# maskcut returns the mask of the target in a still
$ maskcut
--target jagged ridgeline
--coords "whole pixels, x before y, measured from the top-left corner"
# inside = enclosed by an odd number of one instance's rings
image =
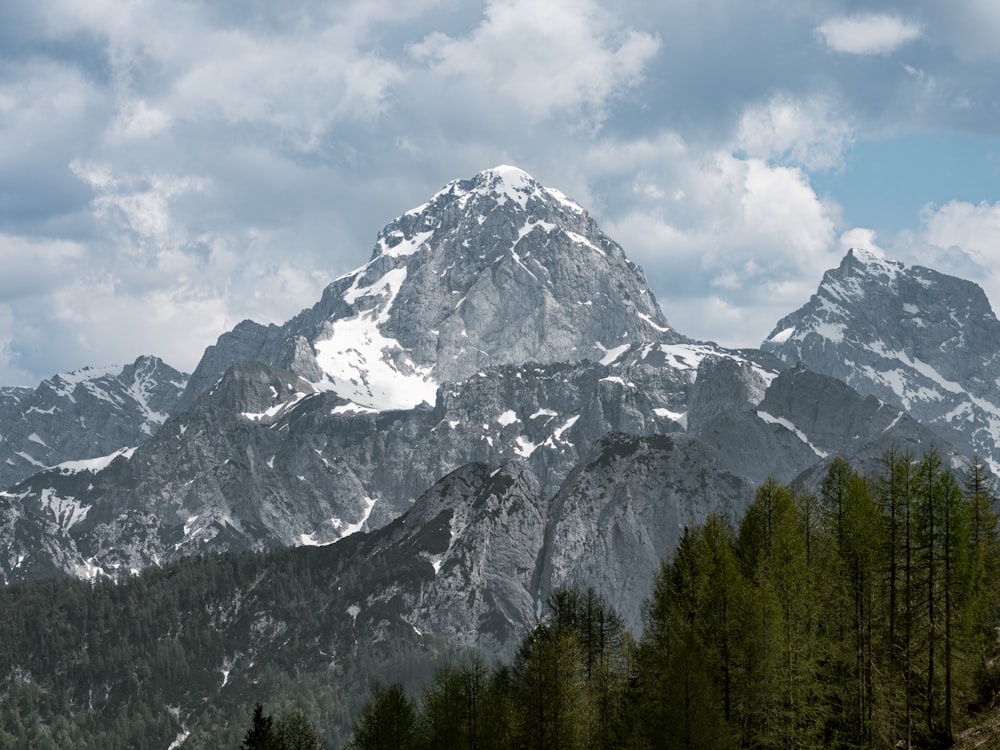
[[[19,483],[0,494],[0,575],[6,583],[62,575],[85,578],[119,577],[192,554],[331,543],[361,529],[378,528],[397,517],[444,475],[474,461],[496,467],[521,459],[542,497],[552,498],[607,436],[685,434],[705,449],[682,470],[697,473],[700,459],[718,465],[752,487],[770,475],[787,482],[838,454],[872,462],[890,442],[919,449],[935,441],[951,457],[970,443],[958,428],[979,429],[977,421],[952,420],[946,432],[918,424],[903,411],[912,402],[867,400],[835,378],[796,368],[796,357],[784,349],[735,351],[689,340],[669,327],[640,271],[577,203],[513,167],[500,167],[449,184],[423,205],[407,212],[380,231],[369,262],[330,284],[318,303],[281,326],[243,322],[208,349],[190,379],[149,358],[106,378],[95,372],[55,377],[34,392],[4,391],[4,431],[19,439],[7,462]],[[866,317],[872,289],[907,275],[880,273],[887,262],[859,253],[844,264],[865,282],[837,288],[837,300],[853,299],[838,320],[839,331]],[[922,315],[928,331],[966,319],[954,311],[948,276],[920,280]],[[657,500],[655,484],[633,489],[636,506]],[[702,503],[740,507],[728,494],[707,492]],[[790,323],[767,344],[798,342]],[[868,346],[897,350],[868,336]],[[634,590],[620,606],[635,609]],[[645,510],[621,521],[634,526]],[[646,538],[626,529],[623,539]],[[919,393],[931,394],[926,376]],[[664,540],[676,542],[676,526]]]
[[[357,726],[359,749],[379,726],[403,727],[397,709],[412,721],[400,747],[522,747],[528,737],[557,736],[565,747],[630,747],[655,739],[712,748],[830,746],[832,736],[852,747],[886,747],[911,737],[916,747],[942,747],[970,721],[970,707],[982,705],[996,685],[992,615],[997,605],[998,551],[993,489],[981,464],[974,464],[958,483],[934,451],[921,456],[888,452],[878,475],[865,478],[843,459],[833,461],[815,494],[766,481],[736,523],[716,511],[686,528],[676,548],[650,574],[640,628],[632,631],[603,596],[587,588],[553,590],[537,620],[526,621],[499,659],[415,626],[414,605],[446,570],[435,557],[447,546],[451,514],[443,501],[450,488],[383,529],[326,547],[188,559],[116,584],[65,581],[21,584],[0,591],[0,667],[7,676],[0,705],[0,748],[125,747],[235,748],[246,737],[257,702],[279,717],[298,711],[337,749]],[[517,476],[472,469],[449,478],[453,487],[468,485],[477,514],[499,517],[496,501],[518,482]],[[488,579],[478,596],[501,599],[504,580]]]
[[[512,167],[499,167],[452,183],[381,230],[368,263],[329,284],[320,301],[283,325],[240,324],[209,348],[190,379],[155,360],[55,377],[36,390],[2,389],[0,399],[11,485],[0,494],[0,576],[13,587],[0,617],[12,630],[0,700],[6,710],[101,743],[127,734],[135,744],[211,746],[262,699],[277,717],[297,700],[332,733],[346,729],[370,676],[395,663],[413,684],[441,654],[475,650],[512,659],[558,590],[590,587],[637,635],[661,558],[715,513],[736,527],[760,484],[770,479],[816,489],[837,457],[874,476],[888,448],[920,454],[934,444],[947,467],[965,466],[974,446],[996,466],[991,387],[971,371],[994,366],[973,340],[992,341],[998,326],[977,287],[924,269],[906,269],[870,252],[852,251],[805,309],[781,322],[762,350],[733,350],[690,340],[669,327],[642,273],[577,203]],[[844,356],[860,380],[826,365]],[[916,419],[906,410],[924,404],[938,410]],[[942,345],[952,360],[925,353]]]

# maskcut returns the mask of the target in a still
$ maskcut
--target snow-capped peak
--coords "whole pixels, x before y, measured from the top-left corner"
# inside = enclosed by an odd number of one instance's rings
[[[242,351],[238,338],[290,339],[274,363],[367,409],[401,409],[434,402],[437,384],[467,378],[489,366],[602,358],[608,348],[645,341],[678,341],[684,338],[669,327],[642,273],[581,207],[556,190],[546,187],[516,166],[500,165],[448,184],[425,203],[401,215],[382,229],[368,263],[332,282],[320,303],[289,323],[284,331],[247,327],[238,336],[219,344],[193,377],[194,389],[216,381],[233,362],[261,355]]]
[[[899,272],[904,270],[905,266],[902,262],[889,259],[880,251],[876,249],[856,248],[850,248],[845,258],[845,262],[852,259],[859,265],[865,268],[868,273],[886,275],[891,279],[895,278]]]
[[[995,387],[1000,380],[1000,328],[983,291],[974,283],[919,266],[908,267],[874,250],[851,248],[838,268],[827,271],[816,293],[803,307],[779,321],[762,348],[790,364],[800,361],[813,370],[842,380],[865,395],[872,395],[909,412],[920,421],[965,433],[971,446],[994,465],[1000,467],[1000,404]]]

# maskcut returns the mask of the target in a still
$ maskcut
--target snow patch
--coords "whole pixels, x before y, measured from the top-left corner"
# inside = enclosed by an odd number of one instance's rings
[[[623,344],[608,350],[602,343],[597,343],[598,348],[607,353],[605,355],[600,361],[600,364],[605,365],[609,365],[617,359],[622,354],[629,349],[630,345],[628,344]]]
[[[124,448],[105,456],[88,459],[63,462],[52,468],[65,475],[76,474],[85,471],[87,471],[95,474],[108,466],[117,458],[122,457],[127,460],[130,460],[136,449],[134,446],[130,448]]]
[[[340,519],[335,517],[330,520],[334,527],[340,532],[337,541],[358,532],[362,530],[369,517],[376,503],[376,499],[365,496],[363,498],[365,505],[360,520],[353,524],[346,524]]]
[[[540,409],[528,417],[531,420],[533,420],[543,416],[552,417],[558,416],[557,412],[550,410],[551,409],[540,408]]]
[[[758,417],[768,424],[777,424],[787,429],[795,435],[799,440],[805,444],[820,458],[825,458],[829,456],[829,453],[820,449],[813,445],[805,434],[787,419],[774,416],[764,411],[756,411]]]
[[[405,266],[389,271],[368,287],[358,287],[362,274],[358,273],[352,286],[344,295],[345,302],[352,303],[362,297],[374,297],[379,299],[375,306],[352,317],[329,322],[324,336],[314,344],[317,362],[326,375],[326,380],[320,387],[327,387],[346,399],[374,410],[411,409],[423,402],[435,403],[437,384],[428,368],[417,366],[398,342],[383,335],[379,327],[387,323],[395,299],[407,275]]]
[[[525,458],[529,458],[538,447],[538,445],[532,442],[525,436],[521,434],[516,440],[516,445],[514,448],[515,453]]]
[[[508,426],[518,421],[519,421],[516,413],[512,410],[507,410],[497,418],[497,422],[502,426]]]
[[[402,231],[394,230],[384,237],[378,239],[378,248],[381,255],[393,257],[404,257],[412,255],[423,247],[427,241],[433,236],[434,228],[427,231],[417,233],[413,237],[406,239]]]
[[[669,326],[660,326],[650,315],[643,313],[638,313],[638,317],[645,321],[651,328],[660,332],[667,332],[671,330]]]
[[[658,408],[654,408],[654,413],[661,418],[667,418],[682,425],[687,430],[687,412],[675,412],[665,408],[660,407]]]
[[[263,412],[243,412],[242,416],[247,419],[254,422],[269,421],[286,412],[296,405],[301,400],[313,394],[305,392],[293,392],[292,399],[276,404]],[[273,395],[277,396],[276,391]],[[272,391],[275,391],[272,385]]]
[[[41,506],[51,512],[63,533],[68,532],[72,527],[86,518],[92,506],[80,504],[75,498],[59,496],[52,488],[46,488],[41,491],[39,499]]]
[[[557,428],[553,434],[554,440],[561,440],[563,433],[569,429],[578,421],[580,417],[578,414],[569,419],[558,428]]]
[[[795,331],[795,327],[793,326],[784,329],[775,334],[768,339],[769,342],[776,343],[784,343],[789,340]]]

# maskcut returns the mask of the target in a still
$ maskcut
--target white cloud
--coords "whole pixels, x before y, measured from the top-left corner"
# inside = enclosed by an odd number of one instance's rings
[[[484,20],[467,36],[457,38],[435,32],[409,48],[414,60],[427,65],[436,77],[493,101],[496,106],[511,106],[535,122],[566,113],[586,125],[599,125],[604,118],[607,101],[640,82],[644,69],[659,49],[659,39],[648,33],[621,28],[614,18],[591,0],[553,0],[541,3],[536,0],[494,0],[487,4]]]
[[[923,35],[920,25],[902,18],[888,15],[864,14],[830,19],[815,29],[828,47],[837,52],[860,55],[888,55],[902,46],[919,38]]]
[[[852,248],[875,250],[885,254],[885,250],[879,244],[877,233],[869,228],[855,227],[841,233],[839,240],[840,247],[842,255]]]
[[[120,102],[118,115],[109,125],[110,137],[149,137],[181,122],[265,125],[286,148],[310,154],[337,123],[376,118],[390,106],[390,92],[402,74],[397,66],[372,50],[372,27],[390,17],[384,3],[347,3],[331,11],[303,8],[288,27],[282,27],[281,13],[240,24],[226,24],[221,10],[197,3],[181,4],[144,0],[122,6],[118,3],[54,0],[44,11],[48,33],[58,37],[78,35],[83,29],[101,40],[114,92]],[[397,10],[405,16],[406,7]]]
[[[951,201],[941,207],[927,206],[922,213],[920,227],[916,230],[900,232],[892,241],[887,253],[909,264],[919,264],[973,281],[982,287],[991,301],[995,311],[1000,311],[1000,202],[974,204],[962,201]]]
[[[837,102],[829,95],[815,94],[805,98],[795,98],[786,94],[777,94],[764,104],[748,108],[740,118],[735,146],[736,150],[769,161],[803,166],[808,169],[828,169],[842,165],[844,151],[854,139],[852,127],[841,113]]]
[[[119,109],[118,115],[109,128],[112,136],[126,139],[147,138],[160,134],[170,127],[173,118],[166,112],[151,106],[141,99],[129,99],[122,103]]]
[[[186,230],[171,219],[170,203],[189,192],[203,192],[208,186],[208,181],[198,177],[181,177],[157,173],[142,175],[117,176],[110,165],[75,161],[70,164],[70,171],[93,188],[96,194],[91,204],[95,216],[111,229],[120,241],[127,243],[130,239],[140,245],[150,242],[153,252],[179,246],[189,241]]]
[[[989,66],[964,60],[997,57],[998,4],[988,0],[916,1],[904,14],[852,15],[847,3],[750,5],[732,0],[609,3],[605,0],[482,0],[469,4],[422,0],[291,0],[281,3],[49,0],[0,8],[0,51],[0,243],[8,242],[0,299],[16,321],[7,346],[12,358],[32,347],[42,374],[61,368],[118,360],[151,350],[190,367],[205,343],[243,317],[279,323],[318,298],[324,282],[366,261],[377,229],[451,180],[499,163],[515,163],[582,202],[646,271],[669,316],[684,333],[755,345],[777,318],[806,301],[825,269],[838,263],[843,243],[898,242],[840,226],[837,206],[816,196],[808,173],[840,168],[855,138],[960,127],[966,132],[994,133],[997,78]],[[933,210],[910,238],[924,260],[977,257],[987,223],[979,210]],[[828,51],[886,55],[923,35],[902,60],[833,60]],[[850,163],[831,189],[851,184]],[[121,336],[97,335],[121,319]],[[958,236],[963,216],[978,236]],[[40,259],[35,271],[17,255]]]
[[[928,242],[943,248],[958,246],[993,263],[1000,262],[1000,203],[991,204],[986,202],[975,204],[962,201],[952,201],[938,208],[926,208],[923,215],[924,233]]]
[[[656,139],[605,143],[593,149],[585,158],[593,180],[605,183],[605,189],[623,194],[624,211],[601,221],[605,229],[645,269],[667,317],[680,332],[699,338],[711,338],[730,346],[755,346],[764,338],[778,318],[807,301],[825,270],[839,261],[835,241],[835,223],[830,208],[817,198],[805,174],[798,168],[770,165],[759,159],[740,159],[725,151],[700,153],[669,132]]]

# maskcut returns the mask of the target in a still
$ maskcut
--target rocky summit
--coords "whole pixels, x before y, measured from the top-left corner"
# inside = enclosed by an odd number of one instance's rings
[[[320,301],[281,326],[243,322],[208,349],[180,395],[183,377],[175,373],[172,401],[142,400],[159,422],[136,422],[137,435],[119,436],[100,461],[38,460],[37,471],[0,493],[0,575],[7,583],[54,576],[114,579],[195,554],[328,544],[408,518],[411,529],[433,498],[448,498],[451,541],[435,552],[435,597],[419,627],[467,635],[464,641],[508,649],[550,592],[567,583],[596,585],[636,627],[649,573],[677,541],[683,527],[718,509],[735,521],[761,481],[816,477],[835,455],[873,462],[889,444],[919,449],[935,441],[954,457],[949,442],[903,412],[906,404],[867,397],[832,374],[792,365],[799,360],[778,349],[734,351],[690,340],[670,328],[641,273],[578,204],[513,167],[498,167],[450,184],[382,229],[368,263],[328,285]],[[906,275],[890,262],[852,253],[846,260],[854,292]],[[22,391],[3,391],[4,408],[60,413],[67,411]],[[788,320],[771,344],[813,341]],[[146,386],[123,386],[122,394],[101,401],[107,410],[127,402],[123,393],[153,393]],[[484,592],[473,608],[456,605],[462,588]],[[121,377],[139,384],[151,363],[139,363]],[[75,384],[72,397],[80,404],[97,386]],[[868,280],[865,263],[895,271]],[[39,428],[29,442],[55,442]],[[475,557],[485,544],[493,551],[488,560]],[[829,294],[846,300],[848,286]]]
[[[501,166],[447,185],[428,202],[403,214],[380,232],[369,263],[329,284],[319,302],[282,326],[263,326],[246,321],[209,348],[193,374],[185,397],[189,403],[238,361],[254,360],[284,368],[362,407],[379,410],[409,408],[424,402],[433,404],[438,383],[465,379],[486,368],[508,364],[595,361],[634,342],[683,340],[667,323],[640,269],[627,259],[621,247],[604,235],[584,209],[558,191],[543,186],[518,168]]]
[[[919,421],[934,428],[945,440],[962,443],[989,461],[996,470],[1000,462],[1000,326],[982,289],[977,284],[920,266],[908,267],[873,250],[850,249],[838,268],[826,272],[816,293],[803,307],[780,320],[760,348],[791,364],[800,362],[810,369],[840,379],[862,394],[874,396],[905,411]]]
[[[124,448],[135,447],[150,437],[177,407],[188,378],[156,357],[144,356],[125,366],[87,367],[77,371],[54,375],[34,388],[3,389],[0,396],[0,487],[7,487],[43,469],[69,461],[98,460]]]

